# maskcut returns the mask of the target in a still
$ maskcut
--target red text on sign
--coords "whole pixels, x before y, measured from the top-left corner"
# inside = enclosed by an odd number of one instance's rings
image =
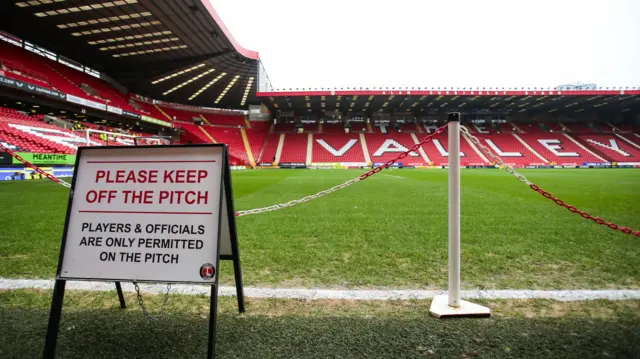
[[[87,192],[85,199],[89,203],[111,203],[112,200],[116,198],[117,190],[91,190]]]
[[[108,170],[98,170],[96,173],[96,183],[102,182],[107,183],[158,183],[158,170],[114,170],[116,171]]]
[[[159,191],[159,204],[189,204],[206,205],[208,202],[208,191],[187,191],[178,190],[174,191]]]
[[[149,190],[142,191],[128,190],[123,190],[122,192],[124,195],[124,203],[139,204],[153,204],[153,191]]]
[[[163,183],[201,183],[201,181],[207,177],[208,173],[206,170],[164,170]]]

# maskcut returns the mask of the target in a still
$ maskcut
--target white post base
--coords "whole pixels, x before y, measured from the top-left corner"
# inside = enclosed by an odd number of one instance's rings
[[[430,314],[438,318],[461,317],[488,317],[492,314],[490,308],[486,307],[466,301],[460,300],[460,307],[451,307],[448,303],[448,295],[438,295],[433,298],[430,308]]]

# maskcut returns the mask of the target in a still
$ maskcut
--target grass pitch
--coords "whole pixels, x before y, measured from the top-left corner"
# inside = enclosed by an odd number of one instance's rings
[[[465,319],[441,320],[429,317],[429,301],[307,301],[260,299],[248,299],[247,314],[237,315],[234,298],[224,297],[220,302],[217,331],[218,358],[374,358],[378,359],[417,358],[577,358],[636,358],[640,348],[640,301],[563,303],[535,300],[478,302],[492,307],[495,313],[491,319]],[[57,349],[59,358],[205,358],[207,345],[208,303],[204,296],[171,296],[167,314],[158,320],[149,320],[141,314],[132,293],[126,296],[131,307],[120,311],[115,293],[103,293],[70,291],[66,294]],[[44,344],[51,291],[18,290],[0,293],[0,358],[35,358],[41,355]],[[148,296],[145,300],[151,308],[160,308],[162,296]]]
[[[447,280],[447,172],[442,170],[387,170],[341,191],[299,206],[268,213],[238,218],[238,230],[245,285],[256,286],[348,288],[412,288],[445,289]],[[640,288],[640,240],[585,220],[547,200],[501,170],[463,170],[462,176],[462,288],[505,289]],[[0,277],[17,278],[54,278],[69,190],[54,183],[44,181],[0,182]],[[640,170],[522,170],[529,179],[569,203],[600,217],[637,230],[640,226]],[[362,171],[342,170],[256,170],[232,173],[236,209],[247,209],[271,205],[302,197],[330,187],[359,175]],[[229,284],[233,282],[229,264],[223,264],[221,282]]]
[[[566,303],[538,300],[474,301],[493,308],[492,319],[439,320],[428,316],[429,301],[363,301],[247,299],[247,314],[237,315],[234,298],[221,297],[219,310],[217,344],[220,358],[542,358],[634,358],[640,350],[640,301]],[[253,286],[355,288],[447,288],[447,175],[445,171],[388,170],[337,193],[292,208],[237,219],[245,284]],[[504,172],[496,170],[467,170],[462,173],[462,285],[466,288],[639,288],[640,241],[635,237],[619,233],[587,221],[555,205]],[[68,291],[65,298],[57,352],[60,357],[78,358],[95,357],[186,358],[206,356],[207,297],[171,295],[167,314],[154,322],[141,315],[132,293],[125,293],[129,308],[120,311],[115,293]],[[69,190],[48,181],[0,182],[0,278],[53,278],[56,266]],[[533,181],[564,200],[596,215],[636,229],[640,227],[640,170],[531,170],[523,172]],[[357,176],[361,172],[345,170],[330,171],[268,170],[233,173],[236,209],[249,209],[300,198]],[[41,356],[52,291],[16,290],[0,292],[0,358],[29,358]],[[145,301],[152,310],[161,306],[162,296],[145,295]],[[224,263],[222,282],[232,283],[231,267]]]

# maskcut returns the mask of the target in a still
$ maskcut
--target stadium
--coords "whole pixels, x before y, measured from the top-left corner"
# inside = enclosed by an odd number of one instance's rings
[[[208,313],[212,297],[204,286],[116,282],[85,281],[68,281],[55,349],[59,357],[200,357],[211,353],[207,333],[213,321],[217,355],[222,358],[412,358],[435,357],[531,358],[633,358],[640,352],[640,87],[615,87],[581,83],[555,84],[550,87],[419,87],[274,87],[259,53],[242,47],[208,0],[19,0],[0,2],[0,347],[0,358],[40,357],[49,339],[61,249],[82,151],[127,147],[154,150],[219,146],[224,149],[231,184],[233,188],[232,205],[240,254],[247,311],[238,315],[236,294],[239,266],[220,262],[217,326]],[[434,319],[431,299],[441,295],[458,296],[490,310],[491,318]],[[148,248],[202,246],[197,240],[140,241]],[[151,176],[140,163],[121,182],[137,182],[141,189]],[[183,234],[199,234],[186,218],[175,228]],[[184,182],[196,183],[208,175],[185,173]],[[104,180],[117,183],[118,179],[103,171]],[[158,231],[172,227],[157,222]]]

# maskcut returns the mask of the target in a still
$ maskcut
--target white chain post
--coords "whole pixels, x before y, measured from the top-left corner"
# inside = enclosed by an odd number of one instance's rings
[[[459,113],[456,117],[450,116],[448,131],[448,226],[449,248],[448,299],[448,305],[455,308],[460,307],[460,132]]]
[[[449,239],[448,272],[448,294],[435,296],[430,307],[430,313],[439,318],[467,316],[490,316],[491,312],[489,308],[466,301],[460,299],[460,176],[460,113],[449,113],[448,118],[448,147],[449,209],[449,220],[448,235]]]

